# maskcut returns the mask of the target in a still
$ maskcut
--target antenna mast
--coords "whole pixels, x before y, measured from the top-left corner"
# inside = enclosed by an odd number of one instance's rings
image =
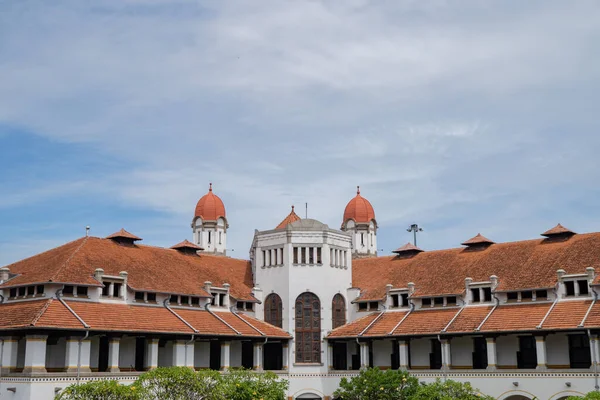
[[[417,232],[421,232],[424,230],[417,225],[419,224],[411,224],[407,230],[409,232],[413,232],[414,240],[414,245],[417,246]]]

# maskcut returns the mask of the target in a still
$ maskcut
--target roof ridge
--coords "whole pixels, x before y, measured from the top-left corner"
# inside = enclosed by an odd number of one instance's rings
[[[66,267],[73,258],[79,251],[88,240],[90,236],[86,236],[85,238],[84,236],[82,243],[73,252],[69,257],[63,264],[52,276],[48,281],[53,282],[55,277]]]
[[[48,300],[46,303],[38,313],[38,314],[33,320],[31,324],[31,326],[35,326],[39,319],[41,318],[48,308],[53,301],[53,299],[48,299]]]
[[[57,247],[54,247],[45,251],[36,254],[16,261],[12,263],[5,266],[3,266],[9,268],[12,266],[25,260],[31,259],[32,258],[37,257],[55,250],[59,247],[63,247],[78,241],[79,240],[87,238],[85,237],[79,237],[79,238],[72,240]]]
[[[243,318],[231,309],[231,313],[234,315],[249,326],[256,331],[262,336],[266,336],[264,333],[257,328],[255,327],[248,321]]]

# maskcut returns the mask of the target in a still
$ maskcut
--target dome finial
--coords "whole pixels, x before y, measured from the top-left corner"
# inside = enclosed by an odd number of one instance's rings
[[[360,186],[357,186],[357,195],[360,195]]]
[[[209,183],[209,191],[212,192],[212,183]]]
[[[291,207],[292,209],[292,213],[294,210],[295,206],[293,205]]]

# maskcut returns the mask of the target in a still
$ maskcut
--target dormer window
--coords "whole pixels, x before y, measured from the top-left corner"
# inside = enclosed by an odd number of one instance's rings
[[[393,293],[390,295],[392,304],[391,306],[392,308],[407,307],[409,306],[408,297],[408,293]]]
[[[62,292],[62,295],[66,297],[88,297],[88,287],[84,286],[66,285],[65,285]]]
[[[585,296],[589,295],[589,287],[587,279],[576,279],[578,280],[572,279],[574,280],[566,280],[563,282],[565,291],[565,297]]]
[[[379,308],[379,302],[375,301],[371,301],[369,302],[359,302],[358,305],[358,310],[361,311],[377,311]]]
[[[457,302],[457,296],[438,296],[434,297],[427,297],[421,299],[421,308],[438,307],[456,306]]]
[[[17,288],[13,288],[9,289],[9,299],[14,299],[18,297],[24,297],[22,298],[30,297],[34,297],[43,296],[44,292],[44,285],[33,285],[29,286]]]
[[[508,292],[506,294],[506,302],[511,303],[520,302],[543,301],[548,300],[548,291],[545,289],[541,289],[539,290],[531,290]]]
[[[470,287],[471,299],[471,303],[488,303],[492,301],[492,291],[491,286],[482,286],[476,287]]]

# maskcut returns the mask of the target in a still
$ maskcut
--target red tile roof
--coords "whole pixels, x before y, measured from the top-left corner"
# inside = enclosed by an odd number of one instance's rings
[[[545,303],[528,303],[508,305],[499,307],[492,313],[487,321],[483,325],[480,331],[485,332],[514,331],[527,331],[536,330],[539,325],[551,307],[551,303],[547,302]]]
[[[576,233],[572,231],[567,228],[566,228],[559,223],[556,226],[549,230],[541,234],[542,236],[551,237],[559,235],[572,235]]]
[[[290,214],[283,219],[277,226],[275,229],[282,229],[286,227],[288,225],[301,219],[295,212],[294,210],[294,206],[292,204],[292,208]]]
[[[187,249],[194,250],[203,250],[203,248],[194,244],[194,243],[189,242],[187,239],[171,247],[170,248],[170,249],[179,250],[183,250]]]
[[[234,298],[242,300],[255,300],[251,293],[253,285],[251,266],[247,261],[205,254],[198,257],[191,257],[175,250],[142,245],[123,246],[112,240],[93,237],[86,237],[8,266],[12,274],[18,274],[18,276],[4,283],[1,287],[47,282],[73,283],[98,286],[99,282],[92,277],[96,268],[102,268],[106,275],[117,275],[122,271],[128,271],[128,285],[134,290],[202,296],[210,295],[204,290],[204,281],[211,281],[214,286],[220,287],[225,283],[231,284],[230,293]]]
[[[494,242],[479,233],[476,236],[462,243],[461,244],[466,246],[484,244],[492,244],[496,243]]]
[[[391,284],[396,288],[405,288],[410,281],[415,283],[415,296],[431,296],[447,294],[462,294],[465,289],[465,278],[470,277],[475,281],[488,281],[491,275],[497,275],[499,282],[498,291],[554,287],[557,281],[556,270],[563,268],[568,274],[585,273],[587,267],[594,267],[600,274],[600,233],[577,234],[564,241],[550,241],[543,239],[503,243],[498,243],[478,251],[473,251],[468,248],[458,248],[423,252],[410,257],[388,256],[353,260],[353,286],[360,289],[360,300],[379,300],[385,297],[387,283]]]
[[[194,216],[199,217],[206,221],[215,221],[221,217],[225,218],[226,214],[225,207],[223,202],[218,196],[213,193],[212,188],[212,183],[210,183],[209,192],[200,199],[197,203]]]
[[[423,250],[409,242],[397,249],[391,252],[398,254],[414,253],[423,252]]]
[[[343,221],[345,222],[351,219],[358,223],[368,223],[375,219],[375,213],[373,207],[369,201],[365,198],[360,195],[360,189],[361,188],[357,187],[357,194],[347,205],[344,212]]]
[[[462,332],[462,333],[475,331],[494,307],[490,306],[474,306],[472,307],[465,307],[456,318],[448,327],[446,331],[455,333]]]
[[[381,313],[372,313],[357,319],[347,324],[332,330],[328,337],[331,338],[339,338],[356,337],[368,327]]]
[[[34,301],[25,301],[21,302],[0,304],[0,328],[4,329],[21,328],[34,326],[35,323],[53,300],[36,300]]]
[[[106,239],[116,239],[120,238],[129,239],[133,241],[140,241],[143,239],[129,232],[122,228],[122,229],[106,237]]]
[[[411,313],[393,333],[394,336],[400,336],[426,334],[438,334],[444,329],[459,310],[458,308],[445,308],[435,309],[419,310]]]

